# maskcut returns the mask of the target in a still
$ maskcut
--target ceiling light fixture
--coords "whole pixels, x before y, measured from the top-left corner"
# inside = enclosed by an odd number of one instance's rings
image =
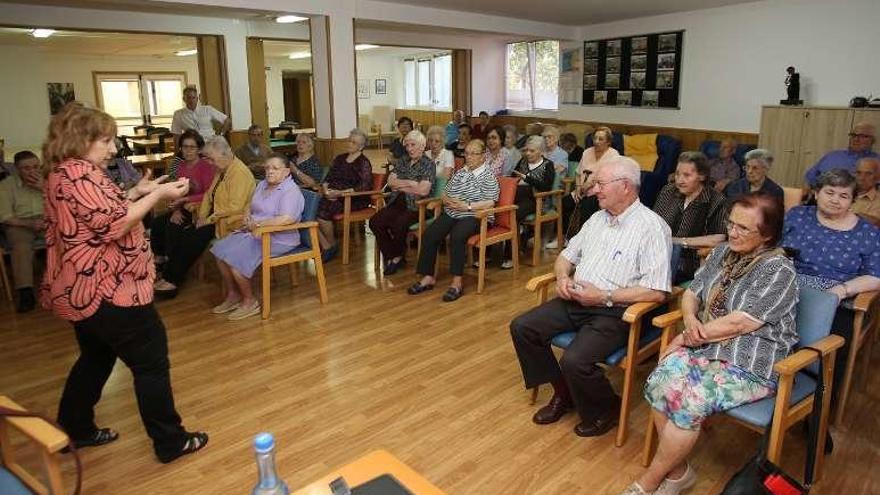
[[[360,51],[378,48],[380,47],[378,45],[368,44],[356,44],[355,46],[355,50]]]
[[[301,51],[303,52],[294,52],[290,54],[288,58],[293,60],[310,58],[311,57],[311,53],[306,51]]]
[[[187,56],[194,55],[198,53],[198,49],[190,49],[186,50],[182,50],[175,52],[176,57],[177,56]]]
[[[31,30],[31,35],[36,38],[47,38],[53,35],[56,31],[53,29],[36,28]]]
[[[284,16],[279,16],[275,18],[275,22],[285,24],[290,23],[294,23],[308,20],[308,18],[299,16],[291,15],[282,15]]]

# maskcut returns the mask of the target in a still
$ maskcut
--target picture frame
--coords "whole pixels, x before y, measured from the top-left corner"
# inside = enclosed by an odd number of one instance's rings
[[[370,95],[370,89],[369,80],[365,79],[358,79],[356,84],[357,98],[360,99],[368,99]]]
[[[387,94],[387,79],[375,79],[375,95],[383,95]]]
[[[48,101],[49,100],[50,115],[54,115],[69,102],[75,101],[75,92],[73,83],[53,83],[51,82],[47,84]]]
[[[584,48],[584,58],[594,58],[598,56],[598,42],[588,42],[590,43],[585,43]]]

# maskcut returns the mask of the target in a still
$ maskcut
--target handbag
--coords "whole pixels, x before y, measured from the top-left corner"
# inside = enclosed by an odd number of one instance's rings
[[[45,421],[61,431],[65,431],[56,422],[41,414],[37,413],[13,409],[4,406],[0,406],[0,417],[26,417],[39,418]],[[76,469],[76,482],[74,491],[74,495],[80,495],[81,491],[83,469],[80,457],[72,441],[70,441],[66,447],[69,451],[73,455]]]
[[[722,491],[720,495],[805,495],[809,493],[813,479],[821,412],[825,390],[822,356],[821,350],[806,346],[800,349],[809,349],[818,353],[820,357],[818,364],[819,370],[814,398],[813,408],[809,417],[808,428],[807,453],[803,485],[786,473],[778,466],[768,460],[766,454],[771,428],[767,428],[757,454],[751,459],[731,478]]]

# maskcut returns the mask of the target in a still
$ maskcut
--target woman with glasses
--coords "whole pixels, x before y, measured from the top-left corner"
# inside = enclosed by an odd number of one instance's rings
[[[465,150],[465,166],[458,170],[450,180],[442,197],[443,207],[442,214],[425,230],[416,272],[422,278],[408,289],[409,295],[416,295],[434,288],[435,282],[435,265],[440,245],[449,236],[447,247],[450,253],[450,263],[449,270],[453,277],[449,287],[442,297],[444,302],[453,302],[463,295],[463,284],[462,280],[468,239],[473,235],[479,232],[480,222],[475,216],[475,211],[493,207],[499,196],[499,187],[497,178],[484,161],[485,146],[481,140],[471,140]]]
[[[544,156],[553,163],[557,174],[565,174],[568,167],[568,153],[559,146],[559,141],[560,133],[558,128],[554,125],[545,125],[541,133],[544,140]]]
[[[700,263],[697,248],[712,248],[726,239],[724,223],[727,217],[727,204],[724,196],[709,185],[710,167],[706,156],[699,152],[684,152],[679,157],[675,175],[675,182],[664,186],[661,190],[653,208],[655,212],[665,220],[672,230],[673,240],[673,282],[677,283],[691,279]]]
[[[852,306],[853,298],[863,292],[880,290],[880,230],[850,211],[856,187],[856,179],[845,169],[833,169],[822,174],[817,180],[816,197],[816,206],[796,206],[786,214],[782,245],[792,250],[800,284],[834,293],[841,301],[832,326],[832,333],[843,336],[847,342],[839,349],[835,364],[832,403],[836,404],[850,350],[854,317]]]
[[[322,185],[322,196],[318,207],[317,220],[319,224],[319,235],[324,261],[327,262],[334,258],[338,252],[338,243],[335,237],[333,221],[337,215],[342,215],[344,208],[343,192],[368,191],[372,189],[372,166],[369,159],[362,153],[367,141],[367,134],[355,127],[349,134],[348,151],[335,157]],[[366,196],[351,197],[351,211],[366,208],[370,203],[370,198]]]
[[[211,162],[200,155],[201,151],[204,146],[204,140],[200,134],[194,130],[187,130],[178,138],[179,148],[182,158],[178,163],[176,175],[178,179],[184,178],[188,179],[189,188],[186,196],[170,202],[166,213],[154,218],[150,226],[150,243],[157,264],[161,265],[168,261],[167,253],[172,249],[173,240],[180,237],[178,230],[193,228],[195,222],[193,215],[215,176],[215,168]]]
[[[728,242],[715,247],[682,296],[681,309],[685,329],[667,347],[658,365],[648,378],[644,393],[651,407],[660,442],[657,453],[648,469],[622,495],[677,494],[695,485],[696,473],[686,460],[698,438],[701,426],[709,416],[767,397],[775,393],[778,376],[773,370],[774,364],[787,356],[798,340],[795,324],[798,293],[794,264],[777,245],[782,236],[784,210],[781,200],[765,193],[751,193],[734,202],[727,222]]]

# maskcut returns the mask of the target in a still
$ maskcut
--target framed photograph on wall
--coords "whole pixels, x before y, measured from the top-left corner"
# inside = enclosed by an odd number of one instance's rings
[[[362,99],[369,99],[370,93],[369,80],[365,79],[358,79],[356,87],[357,91],[357,98]]]
[[[74,83],[47,83],[47,89],[51,115],[55,114],[68,103],[75,100]]]
[[[375,79],[375,94],[380,95],[387,94],[387,79]]]
[[[642,54],[647,52],[648,48],[647,36],[641,36],[632,38],[631,43],[631,53],[636,54]]]
[[[598,56],[598,42],[588,42],[590,43],[585,43],[584,48],[584,58],[594,58]]]

